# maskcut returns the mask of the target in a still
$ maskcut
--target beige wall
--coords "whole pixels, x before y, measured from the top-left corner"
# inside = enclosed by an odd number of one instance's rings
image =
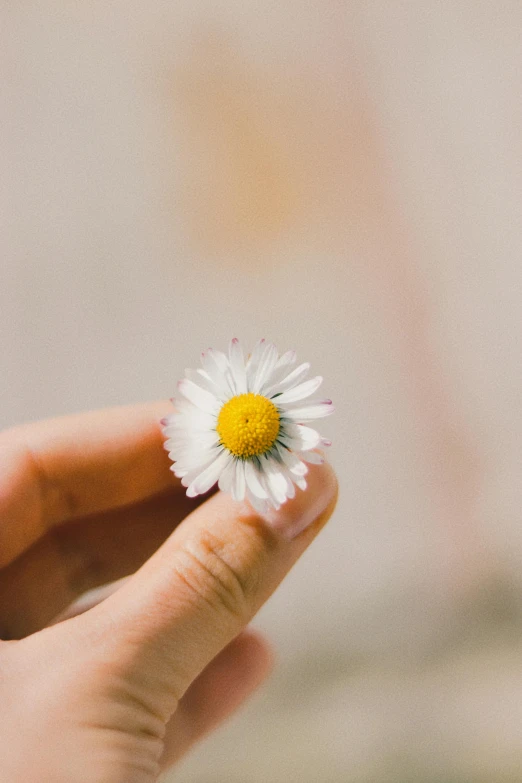
[[[312,360],[339,412],[326,426],[341,479],[341,503],[335,519],[258,618],[279,649],[280,665],[273,681],[249,708],[187,761],[177,777],[189,783],[367,783],[519,781],[522,767],[522,702],[521,349],[521,6],[515,2],[244,2],[26,1],[0,8],[2,92],[2,260],[0,270],[0,425],[85,408],[171,395],[177,378],[207,344],[222,345],[234,334],[250,342],[264,335]]]

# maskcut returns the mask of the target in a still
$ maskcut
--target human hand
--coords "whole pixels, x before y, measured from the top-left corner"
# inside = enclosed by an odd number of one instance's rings
[[[169,468],[158,421],[167,412],[165,403],[151,403],[18,426],[0,435],[0,640],[0,703],[0,783],[149,783],[184,754],[191,745],[230,714],[265,677],[270,666],[270,651],[259,636],[243,629],[331,515],[336,500],[336,480],[328,465],[310,467],[309,487],[264,520],[246,503],[238,504],[220,492],[201,502],[188,499]],[[95,589],[77,604],[78,596]]]

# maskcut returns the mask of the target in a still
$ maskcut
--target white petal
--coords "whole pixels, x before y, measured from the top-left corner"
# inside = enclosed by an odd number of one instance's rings
[[[288,449],[278,444],[277,449],[281,459],[291,473],[300,476],[304,476],[308,471],[306,464],[294,453]]]
[[[281,504],[274,496],[271,490],[265,476],[263,482],[266,487],[268,498],[267,502],[269,506],[275,509],[275,510],[279,510]]]
[[[307,487],[307,483],[305,478],[296,478],[295,482],[296,484],[301,490],[305,490]]]
[[[209,490],[218,480],[221,473],[227,465],[229,461],[233,459],[228,451],[223,450],[215,460],[191,482],[186,493],[188,497],[194,497],[198,495],[203,494]]]
[[[262,455],[259,459],[258,465],[256,467],[260,484],[266,495],[268,505],[276,509],[276,510],[281,506],[274,497],[268,485],[265,467],[268,463],[266,456]]]
[[[208,374],[204,370],[198,369],[197,370],[191,369],[185,369],[185,377],[202,388],[214,395],[216,395],[217,390],[216,386]]]
[[[255,375],[251,388],[252,392],[256,393],[260,393],[263,387],[270,384],[273,371],[278,359],[278,355],[276,347],[271,343],[267,343],[265,346],[257,367]]]
[[[270,472],[267,477],[267,481],[272,495],[278,504],[282,504],[287,500],[287,481],[285,476],[279,472]]]
[[[334,407],[330,400],[325,400],[325,401],[294,409],[285,409],[283,415],[285,419],[290,419],[294,421],[304,421],[322,418],[329,415],[334,412]]]
[[[272,459],[262,456],[261,462],[263,473],[267,488],[271,497],[279,504],[284,503],[287,497],[286,493],[287,487],[286,479],[279,464]]]
[[[304,452],[300,452],[299,456],[308,463],[313,464],[323,464],[325,461],[323,456],[318,453],[314,451],[308,451]]]
[[[220,453],[217,449],[211,452],[210,457],[204,461],[198,462],[198,464],[193,466],[189,469],[181,462],[175,464],[174,468],[184,472],[185,474],[182,478],[182,482],[183,486],[187,487],[211,464],[212,464]]]
[[[232,498],[237,501],[244,501],[246,485],[244,464],[244,460],[237,459],[235,462],[235,471],[231,489]]]
[[[214,454],[207,453],[206,455],[199,453],[192,456],[188,455],[184,455],[178,456],[176,452],[172,452],[168,455],[174,464],[176,475],[182,471],[183,471],[184,475],[193,471],[197,472],[203,470],[208,462],[215,458]],[[184,486],[188,486],[190,479],[189,480]]]
[[[292,479],[289,475],[285,475],[285,478],[287,483],[287,487],[286,494],[288,499],[291,499],[295,497],[295,486],[293,482],[293,476]]]
[[[297,476],[293,475],[286,465],[283,468],[283,475],[287,483],[287,498],[293,498],[295,495],[295,486],[294,482],[298,479],[304,478],[301,476]]]
[[[214,448],[208,449],[187,448],[185,449],[174,449],[169,452],[169,456],[176,464],[177,469],[190,470],[199,467],[203,467],[217,455],[218,449]]]
[[[194,452],[192,453],[186,453],[179,455],[173,452],[169,455],[175,463],[175,469],[176,475],[183,470],[184,477],[189,476],[182,482],[184,486],[188,486],[194,478],[208,466],[220,453],[220,449],[213,449],[211,450]]]
[[[245,475],[247,487],[256,498],[263,499],[267,499],[268,495],[261,483],[258,472],[254,464],[250,459],[245,462]]]
[[[219,479],[218,485],[220,490],[224,492],[231,492],[232,486],[235,476],[235,460],[232,456],[230,463],[229,461],[223,471]]]
[[[195,450],[205,448],[209,448],[219,443],[219,438],[213,438],[209,437],[199,443],[195,441],[194,437],[190,437],[175,435],[167,440],[164,445],[167,451],[175,451]],[[206,436],[212,433],[205,433]]]
[[[264,390],[265,395],[272,397],[276,394],[280,394],[285,391],[299,384],[307,375],[310,369],[310,363],[303,363],[296,368],[281,381],[273,384]]]
[[[218,370],[223,373],[228,368],[228,360],[226,354],[221,351],[212,348],[208,348],[206,351],[202,352],[202,363],[204,368],[212,374],[212,368],[217,367]],[[207,369],[206,364],[210,365],[210,370]]]
[[[277,405],[292,403],[306,398],[315,393],[320,386],[323,380],[322,376],[316,376],[316,377],[291,388],[277,397]]]
[[[262,515],[266,514],[269,507],[267,500],[261,499],[257,497],[252,493],[247,484],[246,496],[250,503],[257,512]]]
[[[235,338],[230,342],[229,353],[229,361],[235,387],[236,394],[242,394],[247,392],[247,386],[246,371],[243,353],[241,346],[237,338]]]
[[[202,388],[189,379],[183,379],[178,384],[178,388],[181,394],[188,400],[205,412],[210,413],[216,413],[219,406],[219,402],[215,396]]]
[[[215,431],[207,430],[209,431],[195,432],[190,430],[188,431],[182,431],[175,433],[167,440],[165,445],[169,447],[169,450],[176,449],[183,450],[187,449],[194,450],[208,449],[219,444],[220,440],[218,435]]]
[[[227,399],[231,396],[236,396],[237,392],[235,378],[234,374],[230,366],[229,366],[225,373],[224,377],[226,385],[228,390]]]
[[[204,370],[198,367],[196,371],[198,377],[196,379],[192,378],[196,382],[208,389],[214,394],[221,399],[228,397],[229,389],[224,377],[221,376],[216,373],[215,377],[213,378]],[[201,378],[205,378],[207,382],[207,385],[201,383]]]
[[[180,394],[178,392],[172,400],[171,400],[175,409],[168,419],[167,426],[178,423],[182,420],[184,415],[192,415],[196,413],[203,414],[195,405]]]
[[[303,451],[312,449],[317,447],[321,441],[321,437],[318,432],[314,429],[301,424],[286,423],[278,438],[281,442],[293,451]]]
[[[290,350],[283,353],[278,360],[274,369],[276,370],[282,370],[291,365],[295,363],[296,359],[296,354],[295,350]]]
[[[206,447],[210,447],[218,444],[220,439],[218,434],[214,431],[208,431],[197,433],[181,431],[173,434],[164,444],[167,450],[171,450],[175,448]]]
[[[218,388],[222,389],[226,393],[234,393],[233,389],[230,388],[230,384],[228,379],[229,369],[229,363],[225,354],[219,351],[209,348],[201,354],[201,360],[204,371],[207,372]]]
[[[270,384],[274,385],[282,380],[288,372],[288,368],[296,362],[296,352],[293,350],[289,350],[282,355],[277,361],[273,370]]]
[[[216,427],[216,414],[210,414],[203,411],[182,397],[176,401],[176,406],[179,407],[180,412],[174,414],[169,417],[168,424],[163,428],[163,433],[167,436],[173,435],[180,432],[194,433],[210,431]]]
[[[255,346],[250,357],[248,359],[246,366],[248,390],[252,392],[252,387],[256,371],[266,343],[266,340],[262,337]]]
[[[216,424],[216,416],[202,419],[195,419],[185,418],[175,426],[170,426],[164,429],[163,433],[165,437],[175,437],[195,438],[215,430]]]

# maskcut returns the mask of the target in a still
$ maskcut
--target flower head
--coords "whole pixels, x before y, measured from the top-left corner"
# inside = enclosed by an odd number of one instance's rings
[[[231,493],[236,501],[247,497],[254,507],[262,511],[269,504],[276,509],[295,494],[295,485],[302,489],[306,488],[307,463],[323,462],[322,457],[313,449],[331,444],[306,423],[334,412],[331,400],[304,401],[317,391],[322,381],[320,376],[306,380],[311,365],[304,363],[290,370],[296,359],[293,350],[280,355],[273,344],[260,339],[246,362],[238,339],[232,339],[227,355],[211,348],[201,354],[202,369],[185,371],[186,377],[178,383],[178,393],[174,399],[175,412],[162,421],[166,448],[174,463],[171,469],[187,489],[187,495],[193,497],[206,492],[217,482],[221,490]]]

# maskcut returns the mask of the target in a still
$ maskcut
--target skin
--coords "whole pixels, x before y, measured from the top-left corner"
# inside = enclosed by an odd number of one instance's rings
[[[0,782],[13,783],[151,783],[238,707],[269,674],[272,654],[263,639],[245,627],[332,514],[338,485],[327,464],[310,468],[308,489],[265,518],[220,492],[192,502],[170,470],[158,422],[169,410],[169,403],[159,402],[28,424],[0,433],[0,701]]]

